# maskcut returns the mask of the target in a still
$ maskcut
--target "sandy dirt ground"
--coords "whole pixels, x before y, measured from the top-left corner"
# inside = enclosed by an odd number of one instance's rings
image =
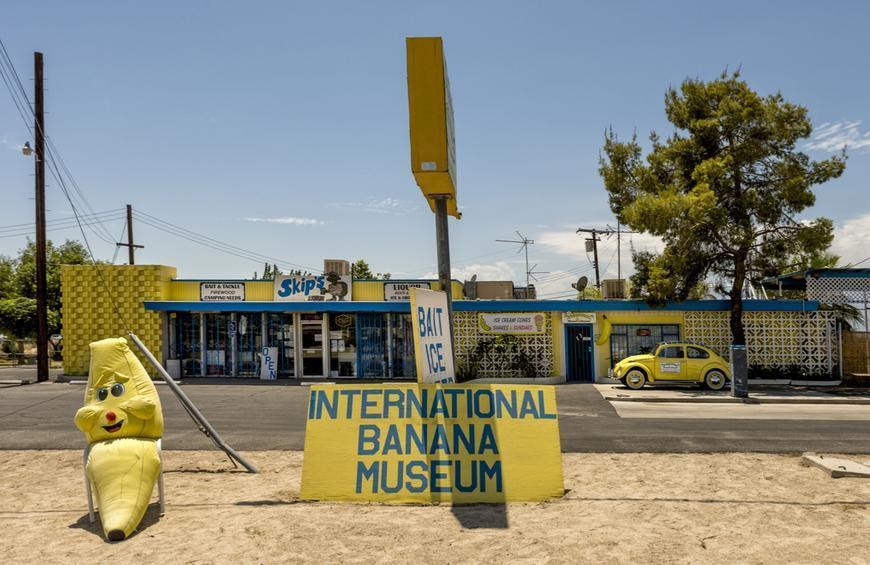
[[[802,466],[798,456],[742,454],[565,454],[564,458],[566,497],[555,502],[498,506],[404,506],[298,503],[302,458],[300,452],[253,452],[245,455],[262,471],[256,475],[235,471],[221,453],[165,451],[167,512],[160,518],[156,503],[151,505],[137,533],[122,543],[105,542],[99,524],[88,523],[79,451],[0,451],[0,554],[4,563],[289,563],[492,563],[616,563],[733,562],[756,563],[870,563],[870,479],[831,479],[819,469]],[[866,464],[870,457],[851,457]]]

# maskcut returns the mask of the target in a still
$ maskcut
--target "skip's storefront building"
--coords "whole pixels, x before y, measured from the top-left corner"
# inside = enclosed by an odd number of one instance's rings
[[[67,375],[85,375],[88,369],[88,343],[106,337],[123,335],[128,324],[177,378],[229,376],[255,378],[263,377],[263,351],[270,356],[278,379],[412,379],[416,378],[408,298],[410,287],[440,289],[437,280],[352,280],[349,275],[280,276],[275,280],[193,280],[176,278],[176,268],[156,265],[128,266],[68,266],[62,270],[64,370]],[[453,280],[455,350],[458,368],[466,378],[529,379],[545,382],[604,380],[611,365],[626,356],[651,351],[659,341],[682,340],[704,343],[726,357],[730,338],[727,300],[689,301],[653,309],[640,300],[464,300],[462,283]],[[838,336],[834,316],[808,301],[754,300],[744,303],[750,363],[761,366],[799,366],[808,374],[830,374],[838,371]]]

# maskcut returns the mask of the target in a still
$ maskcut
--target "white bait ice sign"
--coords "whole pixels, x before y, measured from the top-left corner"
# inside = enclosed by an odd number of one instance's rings
[[[446,292],[410,288],[411,313],[418,383],[455,383],[455,374],[453,360],[453,344]]]

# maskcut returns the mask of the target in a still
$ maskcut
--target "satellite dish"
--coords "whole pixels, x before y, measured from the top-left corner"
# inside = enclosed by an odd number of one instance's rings
[[[588,276],[583,276],[578,279],[576,283],[572,283],[571,287],[580,292],[581,292],[587,287],[588,283]]]

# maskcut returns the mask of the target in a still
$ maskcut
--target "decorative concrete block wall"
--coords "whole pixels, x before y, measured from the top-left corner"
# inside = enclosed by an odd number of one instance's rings
[[[545,326],[542,334],[509,336],[516,338],[518,349],[537,359],[537,377],[548,377],[554,374],[554,346],[553,327],[551,316],[545,314]],[[457,363],[467,363],[472,352],[482,339],[493,340],[499,336],[481,333],[479,329],[477,312],[453,312],[454,327],[455,355]],[[512,367],[518,355],[507,353],[503,355],[490,355],[481,361],[477,377],[484,378],[522,377]]]
[[[763,311],[759,312],[744,312],[744,324],[746,335],[749,364],[767,367],[785,367],[795,364],[807,373],[816,374],[833,371],[838,362],[837,332],[833,313],[824,311],[798,312]],[[701,343],[708,346],[728,360],[731,341],[731,334],[729,322],[730,312],[693,312],[685,312],[684,336],[686,340]]]
[[[170,296],[170,281],[176,274],[176,268],[160,265],[103,265],[99,266],[64,266],[61,273],[62,331],[64,338],[64,371],[66,375],[82,376],[87,375],[89,366],[89,343],[110,337],[126,337],[127,329],[132,330],[159,359],[162,355],[163,337],[161,313],[144,310],[143,301],[152,300],[168,300]],[[131,347],[152,376],[156,373],[134,347]]]

